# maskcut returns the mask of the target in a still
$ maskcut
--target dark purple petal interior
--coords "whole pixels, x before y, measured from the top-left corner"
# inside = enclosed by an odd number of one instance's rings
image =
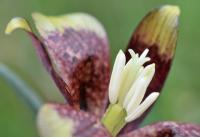
[[[148,48],[149,52],[147,56],[151,58],[151,61],[145,64],[146,65],[153,63],[155,63],[156,68],[155,70],[155,74],[146,92],[144,99],[151,93],[154,92],[161,92],[162,87],[163,87],[169,72],[171,65],[175,52],[176,44],[178,33],[178,19],[180,12],[179,8],[176,6],[167,5],[153,10],[147,14],[137,27],[131,38],[127,48],[126,53],[127,61],[130,57],[130,56],[128,52],[128,49],[132,49],[137,53],[141,54],[144,50]],[[138,126],[149,112],[151,108],[150,108],[138,119],[132,122],[127,125],[126,126],[121,133],[125,133],[130,131],[138,127]]]

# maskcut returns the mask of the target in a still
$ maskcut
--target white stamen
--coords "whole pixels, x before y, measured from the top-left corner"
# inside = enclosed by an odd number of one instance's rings
[[[131,87],[137,78],[138,73],[143,67],[142,65],[146,62],[150,60],[150,58],[144,56],[146,56],[148,52],[148,49],[145,50],[139,58],[139,55],[134,52],[133,50],[129,49],[129,53],[130,53],[132,57],[125,66],[123,71],[122,74],[122,80],[120,91],[121,94],[118,95],[120,95],[119,99],[120,97],[120,103],[122,99],[123,100],[127,92],[128,91],[129,91]]]
[[[145,56],[148,54],[149,50],[150,49],[145,49],[143,53],[140,55],[139,60],[141,61],[139,61],[141,65],[142,65],[147,62],[150,61],[150,58]]]
[[[151,64],[145,67],[138,77],[138,80],[140,78],[147,77],[147,80],[150,82],[152,79],[155,73],[155,64],[153,64],[155,63]]]
[[[113,69],[111,76],[109,87],[109,99],[112,104],[116,103],[119,92],[121,77],[122,70],[124,69],[126,60],[125,57],[125,56],[122,50],[120,50],[117,56],[114,64]]]
[[[139,70],[136,77],[137,77],[143,72],[144,68],[143,65]]]
[[[149,51],[149,49],[145,49],[141,55],[140,56],[141,60],[143,58],[145,58]]]
[[[139,70],[140,66],[138,66],[138,63],[131,58],[127,63],[124,68],[122,72],[122,77],[121,90],[122,90],[121,92],[128,90],[129,90],[130,87],[135,79],[136,75]]]
[[[158,92],[154,92],[150,94],[144,101],[144,102],[137,107],[135,111],[128,115],[127,115],[126,119],[125,117],[126,122],[129,122],[134,120],[138,118],[152,105],[155,101],[159,95],[159,94]]]
[[[128,49],[129,52],[132,58],[135,58],[136,54],[132,49]]]
[[[109,99],[112,104],[118,103],[120,105],[125,109],[127,113],[127,117],[124,119],[128,122],[129,122],[136,119],[144,113],[158,97],[159,93],[154,92],[147,97],[143,103],[142,101],[143,99],[147,88],[151,81],[155,73],[155,64],[151,64],[146,66],[147,67],[143,67],[144,63],[145,63],[150,60],[150,58],[145,56],[148,54],[149,50],[147,48],[140,56],[131,49],[128,50],[131,56],[131,58],[127,63],[125,66],[126,59],[124,53],[120,50],[116,58],[114,65],[109,87]]]
[[[140,95],[142,90],[143,92],[142,88],[143,90],[143,85],[145,82],[145,81],[143,78],[141,79],[136,80],[127,94],[124,100],[123,107],[124,108],[127,110],[129,109],[127,109],[129,104],[131,104],[131,103],[136,101],[135,98],[136,98],[135,96],[133,100],[133,95],[137,93],[140,93]],[[136,103],[132,104],[132,105],[136,106]],[[133,107],[134,106],[130,107],[133,108]],[[128,111],[127,112],[128,114]]]
[[[137,53],[135,56],[136,60],[137,59],[139,58],[139,54]]]
[[[155,72],[155,64],[150,64],[152,65],[149,65],[143,69],[141,73],[139,75],[136,81],[135,81],[130,89],[127,94],[125,98],[123,106],[124,106],[124,107],[127,111],[127,113],[130,113],[135,110],[135,106],[136,108],[141,102],[143,98],[147,88],[149,84],[152,79]]]
[[[146,57],[147,58],[140,58],[140,64],[142,65],[147,62],[150,61],[150,58]]]

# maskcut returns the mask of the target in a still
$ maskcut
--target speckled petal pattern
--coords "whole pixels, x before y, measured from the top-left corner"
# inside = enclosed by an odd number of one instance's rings
[[[39,13],[34,13],[33,18],[36,26],[42,38],[38,38],[31,28],[28,22],[24,18],[18,17],[13,18],[9,23],[6,29],[6,33],[9,34],[14,30],[19,28],[25,30],[29,35],[31,37],[37,52],[43,64],[55,82],[57,86],[66,99],[68,103],[77,109],[77,110],[82,109],[90,112],[96,115],[101,116],[105,112],[105,108],[108,100],[108,87],[110,72],[109,50],[107,37],[103,27],[95,18],[87,14],[83,13],[77,13],[64,15],[56,17],[49,16],[45,16]]]
[[[130,133],[119,136],[120,137],[200,137],[200,127],[199,125],[184,123],[169,122],[167,121],[165,122],[160,122],[150,125],[144,127],[131,132]]]
[[[37,121],[39,132],[40,130],[40,135],[45,137],[49,135],[51,137],[58,137],[56,136],[63,137],[68,137],[67,135],[69,132],[69,137],[109,137],[109,135],[107,131],[101,124],[99,120],[96,116],[83,111],[78,111],[72,107],[68,105],[64,105],[52,103],[48,103],[50,104],[46,104],[40,109]]]
[[[104,29],[96,19],[86,14],[76,13],[68,15],[64,15],[59,17],[48,17],[38,13],[33,15],[34,21],[35,21],[36,27],[42,36],[44,45],[53,63],[54,68],[59,75],[65,82],[69,89],[70,98],[75,105],[78,106],[80,105],[80,108],[96,114],[96,115],[100,115],[104,112],[105,102],[105,97],[106,99],[110,72],[109,53],[108,41]]]

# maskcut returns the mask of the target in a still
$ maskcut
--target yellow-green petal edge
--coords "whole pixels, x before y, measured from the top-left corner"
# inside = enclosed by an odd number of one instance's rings
[[[8,24],[5,31],[6,34],[11,34],[14,30],[19,28],[29,32],[32,32],[32,30],[30,26],[27,21],[23,18],[19,17],[16,17],[12,19]]]
[[[62,118],[62,117],[52,106],[48,104],[46,104],[40,109],[38,117],[37,122],[39,133],[41,137],[72,137],[73,135],[73,129],[74,125],[72,120],[66,118]]]

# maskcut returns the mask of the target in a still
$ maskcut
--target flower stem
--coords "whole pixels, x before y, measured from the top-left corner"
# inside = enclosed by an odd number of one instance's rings
[[[126,124],[125,119],[125,118],[127,114],[124,108],[121,106],[117,104],[110,104],[107,110],[102,119],[102,122],[103,124],[110,133],[113,136],[111,137],[115,137],[125,125]]]
[[[33,90],[22,80],[13,72],[7,67],[2,64],[0,64],[0,77],[1,77],[16,91],[17,95],[25,101],[25,103],[27,103],[30,107],[34,113],[37,113],[38,110],[42,104],[42,100],[40,98],[36,93],[34,90]]]

